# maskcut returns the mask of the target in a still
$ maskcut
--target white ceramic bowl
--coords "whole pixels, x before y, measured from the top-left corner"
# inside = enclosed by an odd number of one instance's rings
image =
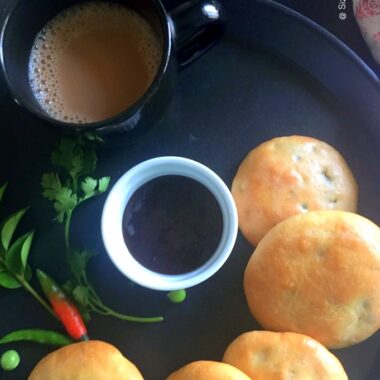
[[[212,170],[197,162],[186,158],[171,156],[150,159],[139,164],[127,171],[112,188],[106,200],[103,211],[101,224],[103,241],[110,258],[119,270],[132,281],[148,288],[167,291],[185,289],[203,282],[215,273],[225,262],[229,256],[234,246],[238,229],[238,218],[235,203],[229,190],[225,184]],[[195,270],[183,274],[169,275],[154,272],[141,265],[130,253],[123,238],[122,225],[123,216],[126,205],[134,192],[147,182],[153,179],[165,175],[182,175],[193,179],[201,183],[211,191],[218,203],[222,213],[223,221],[223,228],[220,242],[215,252],[205,264]]]

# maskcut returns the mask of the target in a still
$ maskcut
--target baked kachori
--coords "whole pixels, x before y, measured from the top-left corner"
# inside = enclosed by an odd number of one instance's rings
[[[288,332],[280,333],[265,331],[253,331],[242,334],[229,345],[224,355],[223,361],[239,368],[254,380],[282,380],[286,379],[299,380],[347,380],[348,378],[339,360],[321,344],[310,337],[300,334]]]
[[[288,217],[309,211],[335,209],[355,212],[357,207],[358,187],[355,179],[347,163],[338,151],[326,143],[311,137],[299,136],[283,136],[263,143],[251,151],[240,165],[232,184],[232,194],[236,204],[239,218],[239,226],[242,233],[249,242],[256,246],[266,233],[275,225]]]
[[[245,373],[231,365],[221,362],[201,360],[202,361],[196,361],[188,364],[171,374],[166,380],[252,380]]]
[[[136,366],[122,355],[119,350],[112,345],[102,341],[90,340],[69,345],[59,349],[45,356],[36,366],[27,380],[125,380],[144,380]]]
[[[290,217],[269,231],[259,244],[248,262],[244,275],[244,289],[249,308],[256,319],[265,329],[273,331],[291,331],[305,334],[314,338],[329,348],[341,348],[361,342],[377,331],[380,325],[380,228],[369,220],[355,213],[336,211],[315,211]]]

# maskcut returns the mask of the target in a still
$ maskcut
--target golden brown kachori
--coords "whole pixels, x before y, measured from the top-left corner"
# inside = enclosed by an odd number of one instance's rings
[[[288,217],[309,211],[335,209],[355,212],[357,207],[358,187],[355,179],[347,163],[338,151],[326,143],[311,137],[299,136],[283,136],[263,143],[252,150],[242,162],[233,181],[232,192],[238,211],[240,230],[248,241],[255,246],[272,227]]]
[[[89,341],[72,344],[59,349],[49,354],[38,363],[28,378],[28,380],[126,380],[144,380],[136,366],[127,359],[112,345],[101,341],[91,340]]]
[[[240,370],[228,364],[214,361],[196,361],[186,365],[173,373],[165,380],[251,380],[247,375]]]
[[[286,379],[299,380],[348,380],[347,375],[339,360],[321,344],[310,337],[300,334],[288,332],[284,333],[280,333],[265,331],[253,331],[242,334],[229,345],[224,355],[223,361],[239,368],[254,380],[282,380]]]
[[[244,288],[249,308],[256,319],[265,329],[273,331],[290,331],[302,333],[312,337],[330,348],[341,348],[363,341],[377,331],[380,326],[380,228],[369,220],[356,214],[342,211],[315,211],[294,216],[280,223],[267,233],[259,244],[248,262],[244,276]]]

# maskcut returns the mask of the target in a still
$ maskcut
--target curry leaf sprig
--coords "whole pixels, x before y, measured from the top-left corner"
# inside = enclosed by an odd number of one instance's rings
[[[79,250],[71,246],[70,239],[70,228],[72,216],[75,209],[82,203],[105,192],[109,185],[110,177],[104,177],[96,179],[89,175],[96,169],[97,160],[96,149],[99,138],[90,134],[84,134],[73,138],[63,138],[58,147],[52,154],[51,159],[53,164],[60,168],[59,172],[44,173],[42,180],[43,196],[52,202],[56,213],[55,220],[59,223],[63,223],[66,249],[66,259],[72,274],[72,279],[65,284],[64,288],[76,301],[84,317],[88,320],[92,312],[117,318],[123,320],[148,323],[162,321],[163,317],[141,317],[122,314],[115,311],[104,304],[93,287],[88,280],[87,271],[88,263],[95,254],[86,250]]]
[[[15,233],[18,225],[27,210],[26,208],[12,214],[1,223],[0,228],[0,286],[9,289],[16,289],[22,287],[34,297],[49,313],[56,318],[54,311],[44,300],[32,286],[30,283],[32,276],[32,271],[28,263],[28,258],[34,234],[33,230],[16,239],[13,239]],[[2,200],[7,184],[0,186],[0,202]]]

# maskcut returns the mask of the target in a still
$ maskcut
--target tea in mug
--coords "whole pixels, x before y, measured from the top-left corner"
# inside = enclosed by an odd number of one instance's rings
[[[162,45],[152,26],[137,12],[123,5],[109,2],[95,1],[76,5],[60,13],[47,24],[37,35],[31,52],[29,66],[29,79],[33,93],[43,110],[57,120],[79,124],[96,122],[110,118],[127,109],[143,96],[151,84],[158,70],[162,55]]]

